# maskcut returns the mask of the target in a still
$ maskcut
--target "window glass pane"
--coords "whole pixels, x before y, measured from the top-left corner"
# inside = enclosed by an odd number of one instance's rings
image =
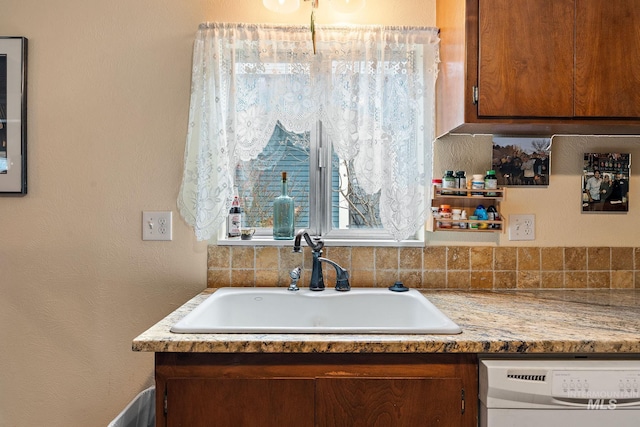
[[[236,183],[244,212],[244,222],[243,226],[267,229],[269,234],[273,224],[273,201],[281,192],[281,172],[286,171],[287,175],[289,197],[294,197],[295,207],[295,228],[309,228],[309,133],[303,134],[290,133],[279,124],[275,127],[272,137],[262,152],[256,159],[249,161],[241,161],[236,170]],[[263,234],[268,232],[264,229]]]
[[[379,212],[380,191],[373,194],[367,194],[358,184],[358,180],[354,172],[353,162],[339,159],[334,150],[332,161],[332,169],[333,169],[331,186],[332,190],[331,207],[332,205],[332,222],[333,228],[342,230],[355,229],[363,230],[370,229],[378,229],[382,227]]]

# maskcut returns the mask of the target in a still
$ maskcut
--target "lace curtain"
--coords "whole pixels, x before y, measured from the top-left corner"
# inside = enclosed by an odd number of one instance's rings
[[[185,151],[183,179],[178,200],[179,212],[193,228],[199,241],[215,236],[226,217],[233,198],[235,168],[239,161],[254,160],[267,144],[278,121],[288,131],[300,134],[310,131],[312,124],[320,119],[340,158],[353,161],[359,185],[370,194],[380,191],[380,215],[383,226],[397,240],[405,239],[423,227],[426,217],[426,178],[423,153],[429,156],[434,133],[434,97],[439,41],[437,28],[423,28],[369,26],[351,27],[317,26],[317,52],[314,56],[309,28],[305,26],[283,26],[208,23],[200,25],[194,46],[189,124]]]

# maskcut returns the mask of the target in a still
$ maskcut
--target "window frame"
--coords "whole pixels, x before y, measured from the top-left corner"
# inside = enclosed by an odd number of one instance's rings
[[[332,187],[331,183],[332,169],[332,145],[329,137],[322,129],[322,123],[319,119],[311,126],[309,145],[309,227],[305,229],[313,236],[322,238],[326,243],[331,244],[355,246],[384,246],[407,247],[421,247],[425,245],[425,232],[424,227],[411,239],[397,241],[392,238],[391,234],[382,229],[356,229],[346,230],[332,228]],[[283,240],[273,240],[272,235],[272,229],[267,227],[257,228],[254,237],[250,240],[242,240],[238,238],[227,238],[226,233],[226,221],[219,230],[217,241],[217,245],[244,246],[285,246],[292,245],[291,241]],[[296,233],[303,228],[296,227]]]
[[[321,120],[317,120],[310,126],[309,137],[309,225],[306,229],[311,236],[322,238],[325,242],[353,246],[396,246],[421,247],[426,245],[426,230],[428,219],[412,238],[400,241],[396,241],[390,233],[381,228],[361,228],[345,229],[333,228],[332,221],[332,160],[333,150],[332,143],[327,133],[323,132],[323,125]],[[249,240],[242,240],[238,238],[228,238],[226,234],[226,220],[218,231],[217,244],[255,246],[261,245],[278,246],[287,246],[291,241],[273,240],[272,235],[272,229],[265,227],[257,228],[253,238]],[[430,149],[426,136],[422,133],[423,139],[420,149],[420,153],[425,161],[423,165],[423,172],[427,178],[432,175],[432,165],[426,162],[425,150]],[[422,114],[415,118],[417,122],[416,129],[425,129],[427,107],[422,105]],[[424,57],[422,49],[416,53],[415,66],[420,68],[420,72],[424,75],[425,71]],[[431,201],[428,191],[428,182],[425,182],[424,210],[428,210]],[[296,227],[296,233],[303,228]],[[423,102],[427,102],[426,97]]]

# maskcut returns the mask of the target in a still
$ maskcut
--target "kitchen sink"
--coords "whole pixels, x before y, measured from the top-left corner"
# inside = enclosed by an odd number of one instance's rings
[[[457,334],[461,332],[461,328],[445,315],[417,290],[411,289],[405,292],[394,292],[386,288],[353,288],[347,292],[341,292],[331,289],[316,291],[305,289],[290,291],[286,288],[238,288],[220,288],[170,329],[175,333],[280,333],[399,334]]]

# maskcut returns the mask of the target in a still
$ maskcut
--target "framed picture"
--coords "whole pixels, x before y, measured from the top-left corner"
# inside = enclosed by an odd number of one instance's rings
[[[549,182],[550,170],[551,139],[542,137],[509,137],[493,136],[493,145],[492,166],[498,178],[498,186],[548,186]]]
[[[0,37],[0,195],[7,196],[15,195],[20,196],[25,195],[27,190],[26,115],[27,109],[26,86],[27,68],[27,39],[23,37]]]
[[[628,207],[630,167],[630,153],[585,153],[583,158],[582,193],[582,212],[628,212]]]

